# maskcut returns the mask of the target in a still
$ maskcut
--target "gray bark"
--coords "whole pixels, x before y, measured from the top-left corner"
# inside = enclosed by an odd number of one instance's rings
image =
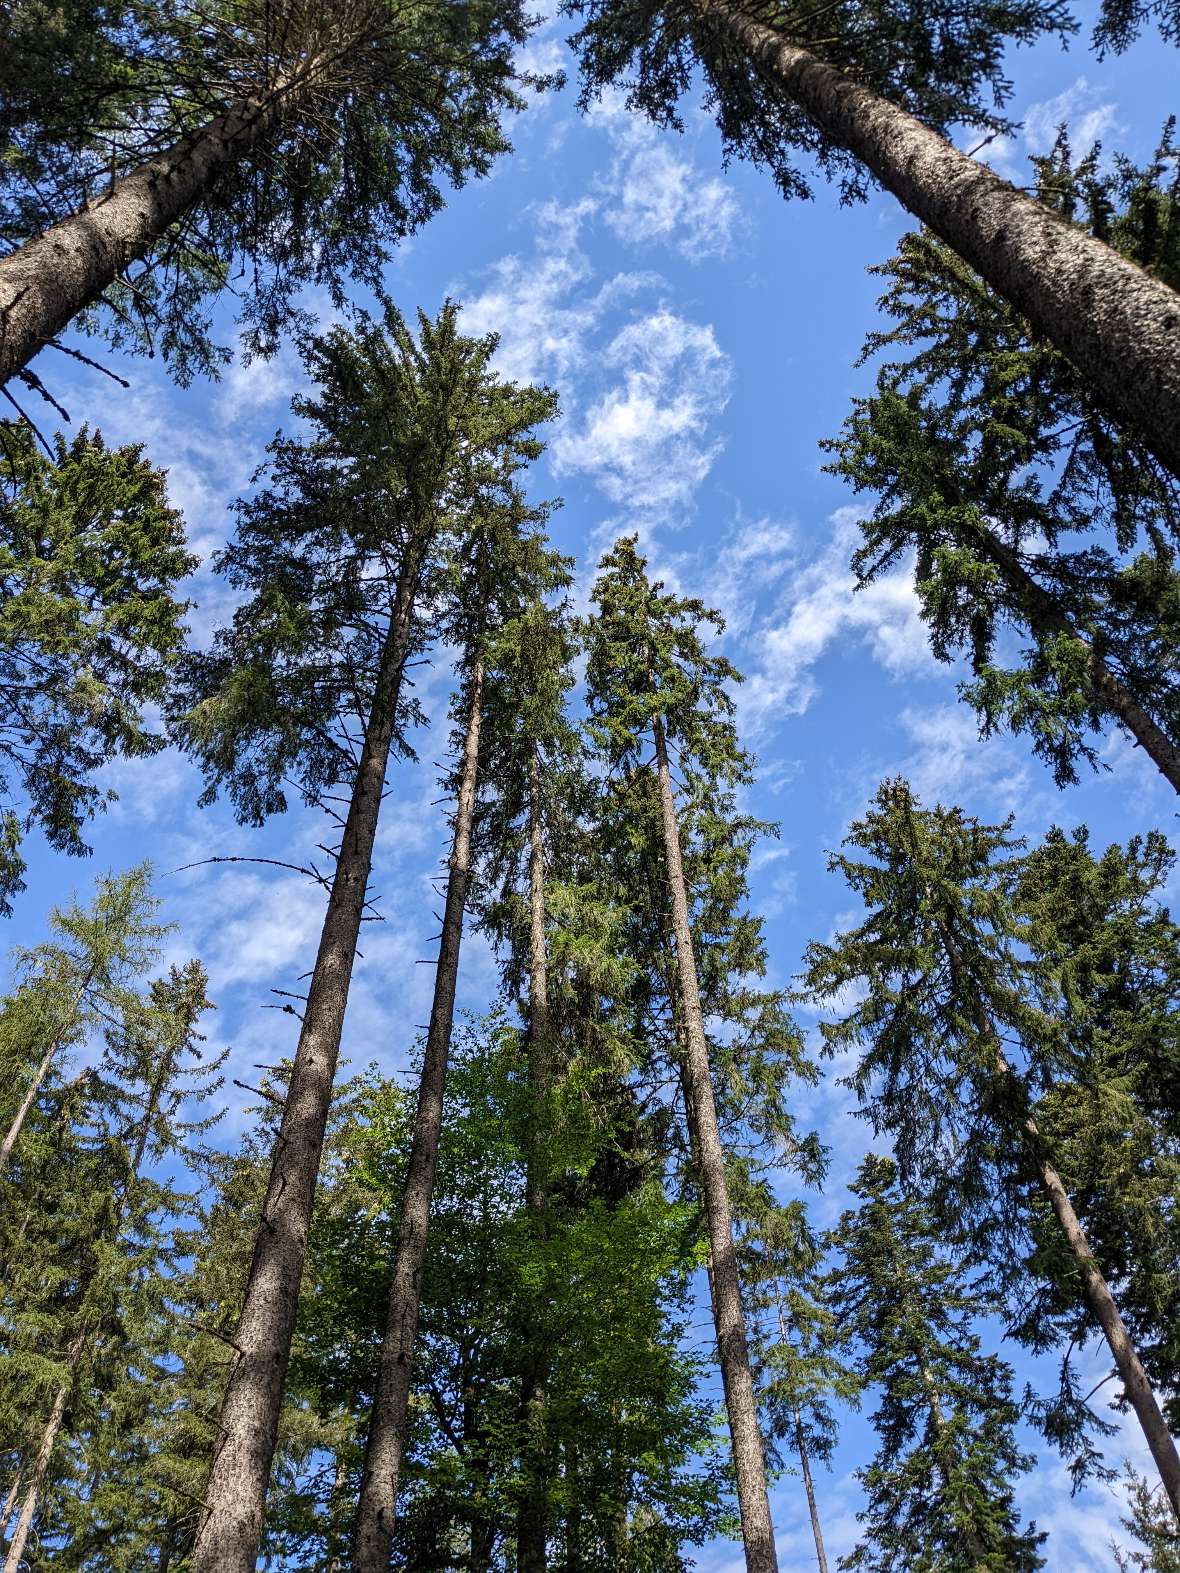
[[[1137,430],[1160,461],[1180,476],[1180,295],[968,156],[909,114],[725,0],[689,0],[701,18],[728,36],[839,146],[853,155],[917,218],[942,239],[1071,360],[1109,408]]]
[[[18,1573],[22,1560],[57,1437],[60,1431],[67,1401],[73,1385],[73,1376],[79,1364],[86,1341],[86,1334],[84,1329],[75,1338],[70,1347],[67,1364],[70,1379],[58,1389],[49,1417],[44,1428],[29,1482],[8,1549],[2,1573]]]
[[[421,1282],[438,1154],[466,899],[471,867],[471,838],[477,791],[484,668],[481,658],[473,663],[469,689],[468,711],[434,995],[426,1042],[398,1242],[381,1355],[380,1372],[367,1436],[362,1484],[354,1535],[353,1573],[388,1573],[420,1303]]]
[[[719,1358],[731,1438],[747,1573],[777,1573],[777,1559],[766,1482],[765,1465],[742,1305],[738,1269],[696,969],[676,813],[663,722],[657,714],[653,721],[665,858],[671,895],[673,937],[679,978],[685,1052],[686,1102],[706,1213],[712,1269],[711,1288]]]
[[[220,1432],[191,1561],[191,1573],[253,1573],[261,1533],[266,1490],[275,1443],[316,1184],[403,673],[409,643],[419,564],[416,560],[404,569],[380,664],[358,770],[352,792],[290,1080],[234,1345],[236,1352],[220,1411]]]
[[[8,1493],[0,1510],[0,1538],[6,1532],[8,1523],[17,1502],[21,1480],[21,1473],[18,1469]]]
[[[819,1573],[829,1573],[809,1458],[803,1433],[800,1416],[796,1410],[794,1416],[797,1450],[799,1454],[816,1551]]]
[[[294,70],[280,77],[266,93],[243,99],[114,183],[107,193],[0,260],[0,385],[22,369],[44,345],[57,335],[202,199],[225,171],[247,157],[282,118],[311,90],[330,57],[320,53],[308,55]]]

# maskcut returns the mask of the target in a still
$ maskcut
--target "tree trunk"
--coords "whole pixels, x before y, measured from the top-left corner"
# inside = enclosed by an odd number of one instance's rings
[[[327,1573],[344,1573],[345,1563],[346,1538],[342,1521],[344,1513],[347,1482],[346,1449],[343,1440],[336,1450],[336,1465],[328,1508],[326,1544],[327,1562]],[[349,1400],[346,1410],[351,1411],[353,1400]]]
[[[1180,1456],[1154,1394],[1149,1379],[1105,1279],[1090,1250],[1085,1233],[1059,1174],[1047,1157],[1039,1128],[1030,1114],[1022,1121],[1027,1155],[1042,1190],[1050,1204],[1064,1238],[1077,1264],[1083,1301],[1103,1332],[1128,1401],[1137,1417],[1175,1515],[1180,1521]],[[973,1001],[978,1031],[992,1047],[998,1073],[1026,1096],[1024,1084],[1010,1065],[994,1025],[978,998]],[[956,942],[946,927],[939,923],[953,975],[962,975],[961,959]]]
[[[1180,296],[1131,262],[954,148],[945,138],[893,104],[725,0],[689,0],[702,19],[735,42],[815,123],[825,136],[860,160],[910,212],[939,236],[1074,363],[1110,409],[1137,429],[1161,463],[1180,476]]]
[[[943,1494],[950,1499],[950,1478],[946,1465],[947,1425],[934,1379],[921,1348],[916,1348],[913,1353],[919,1368],[920,1379],[926,1391],[932,1422],[937,1440],[936,1469],[941,1478]],[[985,1571],[987,1553],[973,1525],[967,1524],[963,1530],[964,1548],[973,1568]],[[970,1505],[964,1503],[960,1494],[959,1503],[969,1513]]]
[[[2,1506],[0,1506],[0,1538],[6,1533],[9,1520],[11,1516],[17,1501],[22,1477],[19,1467],[13,1478],[12,1484]]]
[[[1033,631],[1064,635],[1084,652],[1093,686],[1111,713],[1142,747],[1174,789],[1180,793],[1180,751],[1116,677],[1090,643],[1074,626],[1051,593],[1042,586],[1024,566],[1016,552],[985,526],[978,530],[979,550],[1001,573],[1023,604]]]
[[[221,1405],[220,1430],[191,1561],[191,1573],[254,1573],[311,1216],[358,936],[363,912],[397,706],[410,637],[420,558],[411,544],[399,581],[395,607],[381,656],[374,693],[290,1079],[234,1346],[236,1354]]]
[[[795,1433],[795,1441],[800,1460],[816,1550],[819,1573],[829,1573],[809,1458],[799,1409],[793,1405],[792,1411]],[[785,1347],[788,1343],[786,1322],[779,1285],[776,1279],[775,1292],[780,1338]]]
[[[653,718],[664,848],[672,906],[673,935],[679,974],[686,1051],[687,1113],[692,1126],[707,1220],[712,1266],[712,1298],[719,1357],[732,1445],[747,1573],[777,1573],[777,1560],[768,1499],[764,1459],[742,1307],[738,1269],[693,948],[677,820],[662,718]]]
[[[398,1243],[381,1356],[380,1373],[369,1426],[360,1499],[354,1533],[354,1573],[388,1573],[421,1292],[421,1280],[438,1153],[466,898],[471,866],[471,838],[477,791],[484,663],[477,658],[471,673],[467,721],[434,996],[424,1055]]]
[[[306,97],[336,54],[311,53],[294,69],[282,75],[266,93],[245,98],[117,181],[106,194],[0,260],[0,386],[24,367],[44,347],[205,196],[226,170],[247,157],[288,111]]]
[[[59,1047],[60,1039],[56,1039],[47,1049],[35,1073],[32,1081],[13,1118],[0,1146],[0,1171],[7,1167],[14,1147],[38,1092],[46,1077],[54,1055]]]
[[[530,763],[529,966],[528,1075],[534,1108],[529,1127],[526,1182],[526,1204],[536,1240],[545,1239],[546,1225],[549,1139],[547,1097],[549,1088],[551,1051],[545,916],[545,864],[540,801],[541,765],[535,747]],[[545,1435],[547,1392],[544,1329],[534,1323],[525,1329],[525,1364],[521,1392],[525,1492],[517,1513],[517,1573],[545,1573],[547,1562],[547,1494],[545,1472]]]
[[[59,1388],[43,1433],[19,1517],[15,1526],[3,1567],[3,1573],[18,1573],[49,1466],[54,1446],[61,1427],[67,1401],[73,1385],[73,1378],[85,1347],[86,1335],[84,1330],[77,1334],[69,1349],[67,1367],[70,1379]]]

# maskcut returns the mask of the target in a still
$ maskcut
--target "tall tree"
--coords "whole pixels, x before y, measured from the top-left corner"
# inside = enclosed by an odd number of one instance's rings
[[[1026,732],[1061,784],[1074,780],[1079,760],[1097,763],[1091,732],[1113,720],[1140,745],[1175,789],[1180,790],[1180,694],[1176,674],[1175,608],[1180,589],[1174,558],[1180,538],[1180,480],[1156,460],[1132,427],[1115,419],[1067,358],[933,235],[903,236],[897,255],[877,270],[888,282],[881,303],[895,325],[870,336],[864,354],[885,354],[874,396],[856,401],[840,438],[823,445],[836,454],[830,470],[879,497],[852,563],[859,585],[868,585],[912,551],[915,584],[934,653],[942,660],[965,648],[976,680],[960,688],[987,734],[1004,726]],[[1075,164],[1064,131],[1050,155],[1034,160],[1035,190],[1044,204],[1088,229],[1173,288],[1180,286],[1180,182],[1169,121],[1153,159],[1142,169],[1123,157],[1106,166],[1097,147]],[[1028,644],[1019,665],[1007,669],[996,660],[996,638],[1010,627]]]
[[[9,254],[0,261],[0,385],[77,318],[129,349],[161,349],[182,379],[225,358],[209,340],[209,307],[232,273],[245,279],[244,314],[247,346],[263,353],[298,315],[299,288],[318,284],[340,301],[347,276],[376,288],[390,247],[440,208],[443,188],[484,172],[506,144],[499,117],[517,104],[511,57],[529,25],[517,0],[482,0],[458,7],[431,0],[405,10],[382,0],[334,0],[322,6],[237,0],[160,7],[137,0],[77,6],[55,2],[46,8],[15,6],[5,13],[5,79],[19,84],[0,117],[0,142],[8,179],[0,204],[0,231]]]
[[[1002,1360],[983,1354],[972,1319],[994,1307],[979,1298],[962,1267],[946,1249],[944,1230],[920,1200],[903,1192],[892,1159],[868,1156],[851,1187],[861,1206],[843,1214],[832,1241],[841,1256],[831,1275],[832,1303],[842,1331],[857,1346],[860,1378],[882,1395],[873,1419],[881,1444],[872,1462],[858,1473],[869,1498],[858,1518],[866,1527],[862,1541],[840,1564],[843,1569],[886,1570],[897,1567],[963,1573],[1032,1573],[1045,1565],[1038,1549],[1046,1536],[1021,1527],[1014,1501],[1014,1479],[1034,1462],[1018,1448],[1014,1433],[1020,1412],[1012,1397],[1012,1372]]]
[[[598,612],[586,625],[589,728],[610,773],[634,788],[649,836],[657,836],[660,853],[658,919],[674,972],[673,1003],[694,1169],[707,1219],[713,1313],[731,1437],[746,1560],[750,1573],[766,1573],[777,1568],[730,1204],[703,1009],[681,835],[668,753],[672,743],[690,805],[715,792],[723,814],[725,795],[749,775],[749,764],[736,742],[728,684],[737,675],[727,661],[706,652],[701,624],[720,621],[700,603],[675,597],[649,580],[634,537],[625,537],[602,559],[592,598]],[[726,833],[720,813],[713,827],[725,860]],[[654,747],[654,781],[642,756]]]
[[[1109,410],[1133,426],[1161,463],[1180,475],[1180,361],[1175,352],[1177,305],[1173,291],[1107,245],[958,150],[943,133],[962,123],[993,133],[1005,122],[983,102],[986,88],[1000,108],[1009,88],[1001,70],[1005,47],[1049,32],[1066,33],[1074,26],[1061,4],[983,0],[949,14],[841,1],[820,7],[794,0],[768,14],[733,0],[690,0],[684,5],[654,5],[633,0],[567,0],[567,9],[583,19],[574,41],[581,60],[584,103],[615,82],[624,86],[629,104],[661,125],[679,125],[678,102],[702,77],[727,153],[767,165],[784,196],[807,193],[797,156],[813,156],[825,172],[840,176],[845,197],[863,195],[870,178],[877,180],[1069,358]]]
[[[808,986],[821,999],[850,984],[864,990],[863,998],[844,1018],[822,1025],[829,1046],[859,1048],[861,1057],[850,1079],[876,1129],[892,1134],[903,1179],[920,1180],[958,1228],[969,1232],[983,1261],[1027,1266],[1030,1213],[1037,1207],[1052,1218],[1057,1249],[1091,1325],[1100,1329],[1174,1506],[1180,1515],[1180,1458],[1141,1359],[1066,1187],[1055,1152],[1036,1118],[1036,1093],[1051,1084],[1061,1019],[1043,1008],[1022,947],[1037,940],[1013,908],[1011,889],[1020,863],[1006,826],[984,826],[956,809],[923,809],[903,780],[883,784],[864,819],[854,823],[845,844],[853,850],[830,859],[869,909],[864,923],[808,951]]]
[[[165,741],[151,730],[144,709],[160,699],[182,648],[186,603],[177,598],[177,586],[197,564],[186,548],[182,519],[167,501],[164,473],[147,463],[139,446],[108,449],[98,434],[79,433],[70,443],[57,436],[50,456],[40,452],[30,429],[0,425],[0,913],[9,914],[13,894],[23,889],[22,832],[35,825],[55,849],[76,855],[88,853],[82,826],[114,794],[93,779],[99,768],[115,759],[153,754]]]
[[[543,446],[538,441],[470,469],[470,512],[452,564],[453,592],[442,622],[450,642],[461,650],[460,682],[454,710],[459,767],[452,779],[454,806],[446,892],[429,1027],[427,1033],[378,1381],[367,1435],[364,1471],[354,1536],[353,1564],[359,1573],[385,1573],[392,1544],[431,1205],[436,1170],[464,920],[473,859],[473,835],[481,768],[481,734],[495,673],[495,646],[500,629],[548,592],[568,582],[568,565],[546,546],[541,530],[549,506],[529,506],[515,475],[525,460],[538,457]],[[534,393],[533,419],[550,417],[556,405],[552,395]],[[500,715],[501,727],[515,732],[516,716]],[[482,746],[496,748],[494,731]]]
[[[535,450],[531,427],[550,413],[548,396],[499,382],[488,368],[495,340],[466,338],[458,332],[456,307],[446,306],[435,323],[420,316],[418,343],[391,306],[382,325],[364,325],[353,335],[337,329],[308,350],[319,389],[293,406],[311,428],[306,439],[278,439],[272,447],[273,484],[240,507],[238,540],[222,554],[219,567],[249,597],[207,655],[194,658],[177,727],[210,781],[207,798],[225,784],[242,817],[256,823],[287,805],[282,783],[293,775],[306,800],[320,802],[339,784],[349,804],[275,1149],[269,1185],[235,1339],[237,1355],[224,1397],[204,1521],[193,1552],[193,1573],[247,1573],[256,1556],[317,1175],[388,762],[415,711],[402,697],[406,661],[423,637],[419,597],[442,562],[445,529],[466,500],[463,489],[480,465],[508,463]]]

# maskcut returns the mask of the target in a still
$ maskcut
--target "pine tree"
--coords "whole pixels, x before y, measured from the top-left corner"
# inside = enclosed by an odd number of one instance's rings
[[[94,782],[99,768],[115,759],[152,754],[164,741],[150,730],[144,708],[160,699],[182,646],[185,603],[177,599],[177,586],[197,564],[186,548],[181,516],[167,503],[164,473],[145,462],[140,446],[107,449],[99,436],[82,431],[69,443],[57,436],[49,456],[40,452],[29,429],[0,424],[0,786],[0,913],[9,914],[13,895],[23,889],[22,832],[35,825],[54,849],[76,855],[88,853],[82,825],[115,794]]]
[[[849,1078],[875,1128],[892,1135],[903,1181],[928,1185],[942,1215],[972,1240],[980,1260],[1004,1276],[1015,1263],[1028,1272],[1030,1216],[1051,1217],[1058,1261],[1089,1321],[1105,1337],[1124,1388],[1170,1495],[1180,1513],[1180,1459],[1142,1361],[1063,1180],[1057,1154],[1036,1120],[1036,1093],[1052,1084],[1061,1015],[1043,1008],[1023,947],[1029,935],[1011,900],[1021,858],[1007,826],[980,825],[957,809],[923,809],[903,781],[884,783],[864,819],[854,823],[845,844],[855,850],[830,859],[869,908],[866,920],[831,943],[809,946],[807,985],[821,999],[850,984],[864,990],[864,997],[844,1018],[822,1025],[828,1046],[860,1048],[860,1063]]]
[[[694,1168],[707,1219],[713,1311],[731,1435],[747,1567],[757,1573],[777,1567],[713,1076],[701,997],[713,1006],[725,1000],[731,1022],[748,1002],[763,1019],[747,1022],[755,1069],[760,1051],[773,1063],[780,1052],[797,1069],[797,1041],[775,998],[746,996],[736,979],[763,969],[757,925],[737,912],[744,893],[745,831],[732,820],[732,789],[749,777],[749,762],[737,745],[727,684],[737,676],[727,661],[707,653],[699,628],[720,621],[698,602],[678,598],[651,583],[633,537],[621,539],[603,559],[592,597],[598,614],[586,624],[588,726],[611,782],[617,781],[614,836],[627,869],[614,876],[630,904],[641,908],[645,887],[659,895],[640,920],[647,933],[632,958],[648,976],[664,972]],[[679,808],[673,790],[668,744],[676,749],[685,802]],[[654,774],[643,756],[654,747]],[[710,943],[718,929],[726,935],[723,944]],[[693,861],[686,877],[686,846]]]
[[[1130,1495],[1130,1516],[1122,1518],[1122,1525],[1140,1544],[1143,1550],[1125,1551],[1112,1547],[1119,1573],[1180,1573],[1180,1536],[1170,1509],[1157,1501],[1158,1489],[1154,1492],[1147,1482],[1128,1464],[1126,1474]]]
[[[1088,734],[1113,719],[1135,739],[1174,787],[1180,790],[1180,710],[1176,683],[1175,608],[1180,590],[1174,559],[1180,535],[1180,485],[1132,429],[1115,419],[1065,357],[932,234],[903,236],[897,255],[876,271],[888,281],[881,303],[896,325],[870,336],[864,354],[902,354],[881,366],[874,397],[856,400],[841,437],[823,445],[838,455],[829,469],[880,497],[852,563],[859,585],[867,585],[913,549],[915,584],[936,656],[968,650],[977,680],[961,689],[986,734],[1005,726],[1031,734],[1034,750],[1052,766],[1059,785],[1075,779],[1078,761],[1097,762]],[[1033,162],[1041,202],[1093,232],[1172,288],[1180,285],[1180,177],[1174,173],[1173,122],[1168,123],[1154,158],[1141,170],[1124,157],[1105,167],[1097,147],[1075,165],[1064,131],[1050,154]],[[1019,666],[1007,670],[995,660],[996,639],[1009,626],[1028,644]]]
[[[459,766],[452,783],[455,804],[440,944],[392,1282],[379,1379],[367,1435],[364,1474],[354,1534],[353,1564],[359,1573],[382,1573],[390,1560],[423,1271],[443,1109],[462,935],[473,860],[473,835],[481,769],[481,743],[488,688],[493,687],[496,632],[547,593],[568,583],[568,565],[545,545],[540,529],[550,509],[529,505],[515,476],[524,461],[541,455],[539,441],[526,449],[474,467],[470,475],[469,514],[453,563],[453,590],[442,621],[448,641],[460,649],[459,686],[453,711]],[[536,394],[535,419],[550,416],[556,404],[550,395]],[[483,752],[496,749],[496,736],[483,737]],[[509,734],[515,730],[516,716],[501,716]]]
[[[231,276],[240,277],[247,348],[264,353],[300,314],[296,295],[306,285],[323,286],[338,303],[347,277],[376,289],[391,246],[439,210],[444,187],[484,173],[506,144],[499,117],[520,103],[513,87],[512,53],[529,28],[519,4],[485,0],[458,8],[431,0],[403,11],[378,0],[335,0],[317,7],[290,0],[277,7],[243,0],[161,7],[136,0],[78,6],[55,2],[47,7],[9,7],[4,27],[5,83],[19,84],[0,113],[0,147],[9,176],[0,209],[0,230],[8,253],[0,263],[0,383],[20,374],[34,354],[77,318],[122,348],[162,352],[182,380],[225,359],[209,338],[209,309]]]
[[[858,1472],[869,1498],[858,1518],[866,1527],[861,1543],[839,1564],[844,1569],[887,1570],[901,1565],[918,1573],[992,1570],[996,1573],[1032,1573],[1045,1565],[1038,1548],[1045,1538],[1032,1526],[1022,1530],[1013,1500],[1013,1481],[1034,1462],[1019,1450],[1013,1432],[1020,1413],[1012,1398],[1012,1373],[997,1357],[984,1355],[972,1320],[994,1308],[978,1297],[961,1265],[946,1248],[944,1231],[922,1202],[902,1190],[893,1161],[869,1155],[851,1187],[861,1206],[843,1214],[832,1241],[841,1256],[829,1279],[833,1309],[842,1331],[859,1349],[857,1368],[863,1382],[881,1391],[873,1421],[881,1443],[872,1463]]]
[[[955,148],[944,133],[963,123],[994,133],[1006,123],[998,112],[1009,89],[1001,68],[1006,45],[1073,30],[1066,8],[1053,3],[978,3],[950,14],[900,14],[888,5],[784,3],[767,14],[730,0],[691,0],[686,6],[657,6],[625,0],[567,0],[567,9],[583,20],[574,41],[581,63],[584,104],[613,84],[624,86],[628,104],[664,127],[680,125],[679,101],[701,78],[728,154],[766,165],[784,196],[808,193],[798,157],[814,158],[825,173],[839,176],[844,198],[863,196],[874,179],[953,250],[1077,367],[1106,407],[1135,429],[1160,463],[1180,475],[1180,366],[1174,353],[1175,293],[1112,249]],[[989,88],[997,109],[983,102]]]
[[[320,391],[293,406],[311,428],[307,439],[279,439],[273,446],[273,484],[241,507],[238,538],[219,559],[223,573],[250,596],[208,654],[193,660],[177,730],[205,767],[209,797],[225,784],[242,818],[256,822],[286,806],[283,782],[293,776],[307,801],[323,803],[337,784],[349,799],[255,1250],[234,1343],[238,1353],[225,1393],[204,1521],[193,1552],[192,1573],[247,1573],[256,1556],[317,1176],[388,762],[416,711],[402,696],[406,661],[425,639],[423,612],[447,552],[446,530],[472,497],[481,467],[523,462],[537,447],[530,428],[551,413],[550,396],[497,381],[487,367],[495,341],[460,336],[455,307],[447,305],[436,322],[419,317],[419,343],[390,306],[383,321],[313,342],[309,357]]]

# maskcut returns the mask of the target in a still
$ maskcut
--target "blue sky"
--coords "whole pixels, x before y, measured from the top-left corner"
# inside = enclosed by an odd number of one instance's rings
[[[903,771],[924,797],[959,802],[981,818],[1015,814],[1021,834],[1087,822],[1101,844],[1154,826],[1172,832],[1175,799],[1146,760],[1117,735],[1102,745],[1106,772],[1063,794],[1019,739],[981,741],[955,694],[956,672],[931,660],[905,571],[853,596],[847,567],[858,507],[846,488],[822,473],[818,439],[833,434],[871,371],[854,368],[880,285],[866,273],[912,224],[888,196],[848,210],[821,184],[812,203],[784,204],[765,175],[742,165],[723,171],[712,123],[691,111],[684,135],[658,133],[611,100],[581,119],[571,89],[533,104],[512,130],[517,152],[488,178],[455,194],[444,213],[397,254],[387,285],[404,312],[460,298],[468,331],[499,331],[501,370],[557,387],[564,408],[536,477],[537,492],[566,499],[551,533],[579,562],[579,593],[585,595],[598,553],[620,532],[638,529],[655,566],[669,582],[720,607],[729,622],[723,648],[748,679],[739,697],[743,734],[761,762],[750,808],[783,827],[755,856],[754,893],[767,925],[774,981],[790,980],[806,943],[852,916],[847,890],[825,871],[825,857],[883,776]],[[110,771],[119,800],[93,828],[94,865],[65,861],[32,844],[30,885],[9,928],[13,942],[36,939],[49,904],[87,889],[95,871],[153,859],[177,957],[200,954],[212,976],[212,1038],[232,1046],[232,1073],[254,1081],[253,1066],[293,1050],[293,1022],[264,1006],[310,966],[323,909],[311,883],[253,865],[170,872],[217,853],[305,859],[325,832],[316,815],[295,810],[260,833],[237,828],[226,808],[197,809],[198,779],[184,760],[170,754]],[[110,441],[137,440],[165,468],[195,546],[206,558],[225,536],[228,503],[245,487],[301,376],[287,348],[270,362],[233,366],[220,384],[173,389],[157,362],[127,362],[128,392],[75,367],[46,367],[75,420],[100,426]],[[345,1053],[355,1065],[403,1066],[414,1023],[426,1020],[432,973],[414,960],[432,953],[429,881],[446,846],[432,763],[445,749],[447,672],[423,675],[422,696],[435,724],[421,740],[419,766],[398,769],[383,814],[373,881],[387,921],[366,929],[346,1027]],[[1023,180],[1027,153],[1045,150],[1060,119],[1071,121],[1075,140],[1146,156],[1173,104],[1176,54],[1153,38],[1120,59],[1098,62],[1082,41],[1014,55],[1012,112],[1024,129],[988,152],[1004,174]],[[1055,1573],[1109,1569],[1118,1502],[1100,1485],[1071,1500],[1062,1467],[1047,1455],[1018,1491],[1024,1512],[1050,1531],[1049,1566]],[[820,1224],[835,1218],[867,1134],[832,1081],[800,1099],[799,1120],[816,1124],[835,1152],[831,1182],[814,1209]],[[873,1445],[864,1421],[850,1420],[832,1473],[817,1479],[832,1560],[855,1542],[858,1488],[852,1474]],[[800,1483],[789,1476],[773,1492],[782,1568],[808,1568],[813,1558]],[[495,966],[478,936],[465,941],[460,1002],[481,1009],[495,989]],[[195,581],[194,635],[204,638],[229,604],[204,570]],[[527,47],[532,65],[547,70],[566,62],[562,24],[552,22]],[[738,1549],[722,1543],[699,1555],[705,1573],[740,1567]],[[230,1143],[242,1121],[234,1106],[221,1130]],[[1029,1363],[1007,1350],[1023,1378]]]

